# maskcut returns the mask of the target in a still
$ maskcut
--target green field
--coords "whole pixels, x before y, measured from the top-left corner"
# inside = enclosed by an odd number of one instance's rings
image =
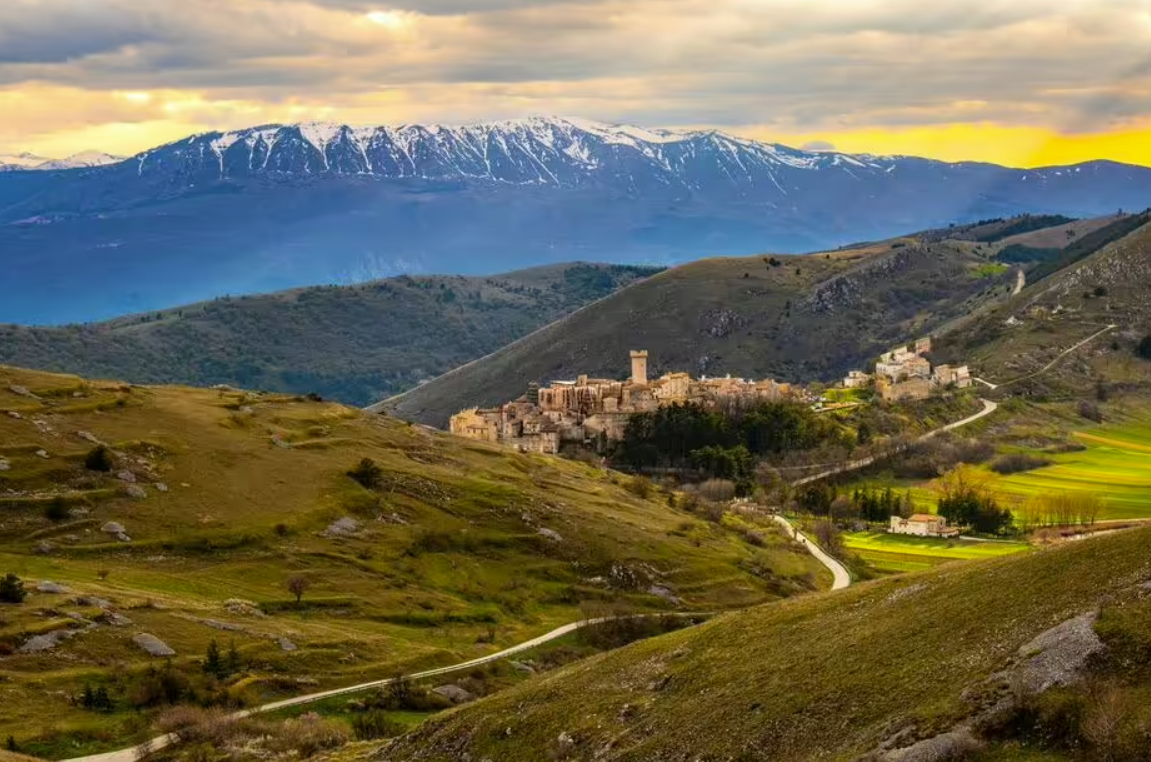
[[[1075,434],[1075,439],[1088,448],[1084,451],[1043,456],[1055,461],[1054,465],[1028,472],[1005,476],[994,476],[990,486],[1001,494],[1018,496],[1023,499],[1046,493],[1087,491],[1101,496],[1105,504],[1101,519],[1151,518],[1151,422],[1123,423],[1116,427],[1105,427]]]
[[[967,560],[989,558],[1028,551],[1030,547],[1025,543],[967,540],[952,540],[894,535],[882,532],[844,533],[843,538],[845,546],[880,572],[901,572],[927,569],[954,560]]]

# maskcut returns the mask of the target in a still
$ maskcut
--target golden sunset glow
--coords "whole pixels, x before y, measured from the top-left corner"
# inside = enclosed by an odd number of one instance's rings
[[[917,0],[848,3],[843,0],[404,0],[374,7],[366,0],[219,0],[208,3],[159,3],[164,13],[148,13],[144,5],[102,0],[27,0],[0,5],[0,152],[30,151],[55,157],[93,148],[128,155],[195,133],[280,122],[322,120],[361,125],[492,120],[537,115],[569,115],[655,127],[714,128],[766,141],[863,153],[917,155],[955,161],[985,161],[1025,167],[1102,159],[1151,165],[1151,0],[943,0],[928,7]]]

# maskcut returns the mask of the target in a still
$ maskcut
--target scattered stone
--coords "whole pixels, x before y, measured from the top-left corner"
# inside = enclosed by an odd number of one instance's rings
[[[549,540],[556,542],[563,542],[562,536],[557,532],[551,529],[546,528],[542,528],[537,531],[539,535]]]
[[[84,397],[85,396],[84,392],[80,391],[75,391],[71,396],[75,399],[79,399]]]
[[[95,596],[83,596],[72,602],[76,605],[97,608],[106,611],[114,606],[112,602]]]
[[[152,656],[161,657],[166,657],[175,656],[176,652],[168,645],[153,635],[145,633],[141,633],[133,636],[133,642],[140,648]]]
[[[536,670],[531,666],[522,662],[514,661],[509,662],[513,669],[524,674],[535,674]]]
[[[116,478],[126,483],[133,484],[137,482],[137,477],[130,471],[124,470],[116,473]]]
[[[133,625],[133,621],[124,615],[114,612],[108,612],[101,616],[101,619],[111,626],[122,627]]]
[[[1073,685],[1080,679],[1090,658],[1106,648],[1093,628],[1098,614],[1090,612],[1066,621],[1043,633],[1019,649],[1018,656],[1021,661],[1006,673],[1001,673],[995,677],[1007,677],[1011,685],[1031,695],[1039,694],[1053,687]]]
[[[928,585],[924,583],[918,583],[897,589],[887,596],[887,602],[894,602],[916,594],[927,589]]]
[[[962,728],[918,742],[910,747],[887,752],[880,758],[885,762],[956,762],[967,759],[974,753],[982,749],[983,745],[972,733],[969,729]]]
[[[6,459],[0,458],[0,472],[3,472],[11,470],[11,466],[10,462]]]
[[[127,487],[126,493],[131,497],[135,499],[143,499],[147,498],[147,491],[142,487],[136,484],[132,484]]]
[[[7,413],[9,417],[18,420],[22,420],[23,416],[19,412],[15,411],[8,411]]]
[[[299,649],[292,641],[285,637],[278,638],[278,644],[282,651],[287,652],[293,652]]]
[[[46,555],[52,553],[56,547],[50,542],[46,541],[42,541],[37,544],[34,550],[37,555]]]
[[[40,400],[40,397],[32,392],[28,388],[18,385],[9,385],[9,391],[19,396],[27,397],[27,398]]]
[[[160,482],[158,482],[154,485],[158,492],[163,493],[169,493],[169,488],[167,484]]]
[[[126,530],[124,526],[117,522],[106,522],[101,528],[101,532],[113,535],[117,535],[126,533]]]
[[[92,444],[97,445],[104,444],[96,437],[92,433],[85,431],[76,432],[77,437]]]
[[[452,683],[434,688],[432,692],[437,694],[447,699],[453,704],[457,705],[471,702],[475,700],[475,696],[469,692]]]
[[[199,622],[211,628],[224,631],[237,632],[241,632],[245,629],[241,626],[236,624],[224,622],[218,620],[204,619],[198,619]]]
[[[267,615],[260,609],[256,603],[250,601],[239,599],[229,599],[224,602],[225,610],[235,615],[248,616],[262,618]]]
[[[36,587],[37,592],[48,594],[66,594],[71,593],[69,589],[57,583],[46,580],[38,583]]]
[[[90,512],[89,508],[80,507],[77,507],[69,509],[69,516],[74,519],[80,519],[86,517]]]
[[[354,519],[350,517],[344,517],[330,524],[322,535],[326,537],[350,537],[355,535],[360,529],[360,524]]]
[[[35,453],[38,458],[45,459],[49,459],[50,457],[49,453],[45,449],[40,449]]]

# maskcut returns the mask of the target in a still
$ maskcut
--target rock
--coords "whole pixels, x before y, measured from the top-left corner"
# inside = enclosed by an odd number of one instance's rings
[[[278,644],[282,651],[287,652],[293,652],[299,649],[292,641],[285,637],[278,638]]]
[[[0,472],[3,472],[11,470],[11,466],[10,462],[6,459],[0,458]]]
[[[355,535],[360,528],[360,524],[354,519],[350,517],[344,517],[330,524],[322,535],[326,537],[350,537]]]
[[[175,656],[176,652],[168,645],[153,635],[145,633],[141,633],[133,636],[133,642],[141,649],[153,656],[160,657],[166,657]]]
[[[128,486],[126,491],[127,495],[135,499],[143,499],[147,498],[147,491],[142,487],[136,484],[133,484]]]
[[[556,531],[546,528],[542,528],[538,530],[538,535],[555,542],[563,542],[562,536]]]
[[[78,633],[74,630],[63,629],[32,637],[27,641],[18,649],[20,653],[40,653],[53,650],[61,643],[73,637]]]
[[[15,411],[8,411],[7,413],[9,417],[20,421],[23,417],[19,412]]]
[[[214,629],[233,632],[241,632],[245,629],[241,626],[236,624],[224,622],[217,620],[205,619],[201,619],[200,622],[205,625]]]
[[[88,508],[80,507],[76,507],[69,510],[69,517],[76,519],[80,519],[89,515],[90,511]]]
[[[74,602],[75,605],[98,608],[105,611],[113,607],[112,602],[95,596],[85,596],[76,599]]]
[[[41,449],[36,452],[36,456],[42,459],[49,459],[50,457],[49,453],[45,450]]]
[[[9,391],[17,395],[33,399],[40,399],[40,397],[32,392],[28,388],[18,385],[9,385]]]
[[[79,399],[84,397],[85,396],[84,392],[80,391],[75,391],[71,396],[75,399]]]
[[[102,443],[99,439],[89,432],[85,431],[76,431],[76,436],[81,439],[95,445],[101,445]]]
[[[116,539],[121,542],[131,542],[131,537],[125,533],[119,533],[116,535]]]
[[[457,705],[471,702],[475,700],[475,696],[469,692],[452,683],[434,688],[432,692],[437,694],[449,700],[453,704]]]
[[[974,753],[982,749],[983,745],[967,728],[961,728],[917,743],[907,748],[890,751],[879,757],[884,762],[959,762],[967,759]]]
[[[116,478],[126,483],[133,484],[137,482],[135,474],[128,470],[122,470],[116,474]]]
[[[1091,612],[1066,621],[1043,633],[1019,649],[1018,654],[1020,662],[1006,672],[995,676],[1006,678],[1010,684],[1026,694],[1035,695],[1057,686],[1067,686],[1078,682],[1090,658],[1106,648],[1093,628],[1098,614]]]
[[[121,627],[129,626],[133,624],[133,621],[127,617],[118,613],[110,612],[102,616],[103,621],[112,626]]]
[[[256,603],[250,601],[239,599],[229,599],[224,602],[224,609],[232,614],[262,618],[267,615],[260,609]]]
[[[169,493],[169,488],[167,484],[160,482],[158,482],[154,485],[158,492],[163,493]]]
[[[524,674],[535,674],[536,670],[530,665],[516,661],[511,661],[509,662],[513,669]]]
[[[51,542],[45,541],[41,541],[35,546],[34,552],[39,555],[46,555],[52,553],[56,547]]]
[[[101,532],[108,534],[115,535],[123,534],[127,531],[124,526],[117,522],[106,522],[101,528]]]
[[[48,594],[66,594],[71,593],[69,589],[55,582],[45,580],[38,583],[36,587],[37,592]]]
[[[648,589],[648,593],[661,598],[678,606],[683,601],[674,594],[671,590],[665,587],[657,585],[653,585]]]

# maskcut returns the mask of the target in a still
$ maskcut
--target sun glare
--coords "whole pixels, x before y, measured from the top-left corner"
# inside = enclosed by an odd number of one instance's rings
[[[371,22],[390,29],[398,29],[402,28],[408,24],[409,20],[407,16],[404,12],[395,10],[385,10],[369,12],[365,17]]]

